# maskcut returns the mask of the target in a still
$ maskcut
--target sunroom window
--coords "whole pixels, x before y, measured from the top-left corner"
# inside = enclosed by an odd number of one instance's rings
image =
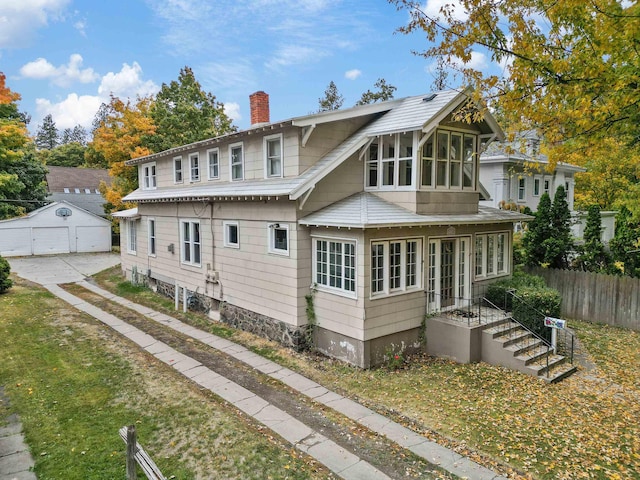
[[[379,136],[372,141],[367,150],[366,185],[370,188],[379,188],[390,189],[400,187],[409,187],[413,185],[414,145],[414,132],[404,132],[395,134]]]
[[[424,142],[421,151],[421,187],[454,189],[469,188],[475,188],[476,135],[438,129],[435,134],[430,135],[428,139]]]

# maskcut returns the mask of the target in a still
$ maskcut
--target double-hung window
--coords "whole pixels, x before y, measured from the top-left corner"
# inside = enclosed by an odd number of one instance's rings
[[[182,248],[181,251],[181,257],[182,263],[190,265],[199,266],[201,265],[201,246],[200,223],[197,221],[182,220],[180,223],[181,227],[180,231]]]
[[[183,183],[183,164],[182,157],[180,156],[178,157],[174,157],[173,161],[174,171],[174,183]]]
[[[533,188],[533,195],[536,196],[540,196],[541,188],[541,180],[539,177],[535,177],[534,179]]]
[[[377,241],[371,243],[371,295],[374,296],[390,294],[419,289],[421,285],[422,245],[422,239],[399,239],[395,240]]]
[[[127,220],[127,253],[136,255],[137,250],[137,220]]]
[[[239,248],[239,223],[236,221],[223,221],[224,235],[224,246],[231,248]]]
[[[218,147],[213,149],[207,151],[208,170],[207,168],[208,176],[208,180],[217,179],[219,178],[219,167],[220,169],[219,160],[219,151]]]
[[[421,158],[421,186],[430,188],[465,189],[475,187],[476,158],[476,135],[460,132],[439,129],[423,142],[420,154]]]
[[[156,180],[156,166],[155,161],[154,163],[144,164],[142,166],[142,173],[143,179],[142,188],[145,190],[151,190],[155,189],[157,185]]]
[[[200,174],[199,155],[198,153],[194,153],[189,155],[190,179],[191,182],[195,182],[200,181]]]
[[[156,224],[155,219],[148,219],[148,256],[156,256]]]
[[[268,224],[269,244],[269,253],[273,253],[281,255],[289,255],[289,225],[275,223],[275,224]]]
[[[370,188],[382,188],[387,189],[401,187],[409,187],[413,185],[414,155],[414,132],[404,132],[390,135],[382,135],[372,140],[367,149],[366,185]]]
[[[265,158],[265,175],[267,178],[274,177],[283,177],[283,148],[282,135],[278,134],[265,137],[263,147]]]
[[[518,179],[518,201],[524,201],[526,198],[526,179],[525,177],[521,177],[519,178]]]
[[[356,287],[356,249],[355,242],[336,239],[315,238],[314,243],[314,278],[316,284],[329,290],[353,296],[355,295]]]
[[[235,181],[244,180],[244,165],[243,144],[241,143],[230,145],[229,149],[229,153],[231,170],[231,180]]]
[[[504,232],[475,235],[475,273],[476,277],[486,278],[503,275],[508,273],[509,262],[508,259],[508,233]]]

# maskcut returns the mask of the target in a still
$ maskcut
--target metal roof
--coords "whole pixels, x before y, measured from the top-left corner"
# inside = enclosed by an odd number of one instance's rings
[[[477,224],[508,223],[530,220],[530,216],[514,212],[487,207],[479,206],[478,213],[470,214],[416,214],[396,204],[387,201],[370,192],[363,192],[353,195],[300,219],[298,223],[302,225],[348,228],[368,228],[435,225]]]

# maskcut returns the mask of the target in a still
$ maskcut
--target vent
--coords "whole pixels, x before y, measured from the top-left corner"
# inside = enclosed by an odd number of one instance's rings
[[[436,98],[437,94],[431,94],[423,98],[423,102],[429,102]]]

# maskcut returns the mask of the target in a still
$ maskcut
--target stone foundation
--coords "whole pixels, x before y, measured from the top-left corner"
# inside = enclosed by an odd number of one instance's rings
[[[308,348],[306,337],[307,326],[296,327],[270,317],[226,303],[220,303],[220,320],[225,323],[235,328],[252,333],[256,335],[276,341],[286,347],[292,348],[297,351],[301,351]]]

